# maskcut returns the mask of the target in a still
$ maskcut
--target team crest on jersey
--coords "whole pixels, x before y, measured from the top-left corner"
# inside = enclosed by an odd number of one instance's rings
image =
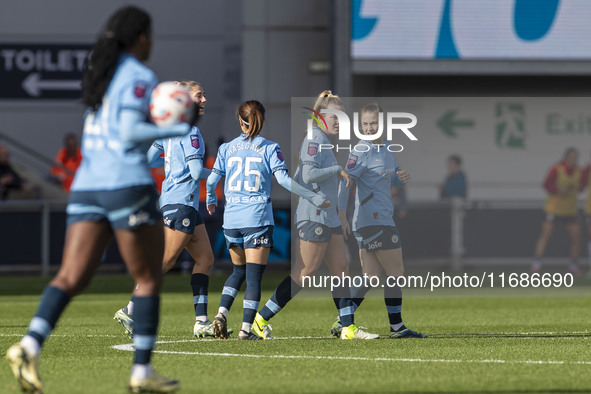
[[[318,152],[319,143],[311,142],[308,144],[307,153],[310,156],[315,156]]]
[[[358,159],[358,156],[351,154],[348,160],[347,164],[347,168],[351,169],[355,167]]]
[[[184,227],[188,227],[190,224],[190,220],[188,218],[184,218],[182,222],[182,224]]]
[[[398,237],[397,235],[393,235],[391,239],[392,243],[396,244],[398,241]]]
[[[134,87],[134,91],[133,92],[135,97],[140,98],[144,98],[146,94],[147,88],[147,84],[143,82],[137,81]]]
[[[278,157],[280,161],[284,161],[284,158],[281,151],[280,147],[277,147],[276,149],[277,157]]]
[[[195,149],[199,149],[200,145],[198,135],[192,135],[190,136],[191,140],[191,144]]]
[[[323,232],[323,231],[322,227],[319,226],[314,229],[316,230],[314,230],[316,235],[320,236]]]

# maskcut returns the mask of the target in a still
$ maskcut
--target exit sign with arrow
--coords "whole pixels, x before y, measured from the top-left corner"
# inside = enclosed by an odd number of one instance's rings
[[[470,119],[459,119],[457,115],[458,110],[450,110],[443,115],[437,122],[437,125],[442,131],[446,136],[453,138],[457,138],[457,130],[461,128],[470,128],[474,127],[474,121]]]
[[[78,99],[81,95],[81,83],[83,66],[91,48],[91,44],[8,44],[0,43],[0,99]]]

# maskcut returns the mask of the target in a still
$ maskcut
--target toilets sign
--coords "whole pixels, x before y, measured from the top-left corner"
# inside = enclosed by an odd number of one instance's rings
[[[87,44],[8,44],[0,43],[0,99],[78,99],[81,95],[81,83],[83,64],[90,51],[91,46]]]

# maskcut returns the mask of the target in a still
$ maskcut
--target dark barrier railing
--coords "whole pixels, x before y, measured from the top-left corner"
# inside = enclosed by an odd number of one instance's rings
[[[499,261],[515,259],[532,259],[534,245],[539,235],[543,218],[542,201],[528,202],[502,202],[482,201],[465,203],[459,200],[450,202],[410,203],[405,219],[396,219],[402,241],[405,260],[437,261],[447,263],[452,269],[460,270],[466,262]],[[0,272],[32,271],[47,275],[59,265],[64,242],[66,225],[65,203],[58,203],[42,201],[0,201],[0,237],[3,246],[0,255]],[[274,248],[269,261],[288,263],[290,259],[291,233],[291,217],[289,208],[276,203],[275,218]],[[568,235],[563,227],[558,224],[545,256],[552,258],[567,258],[569,245]],[[216,258],[223,261],[229,258],[219,223],[206,222]],[[122,260],[113,240],[105,252],[104,261],[108,267],[123,269]],[[581,236],[584,241],[588,235],[584,229]]]

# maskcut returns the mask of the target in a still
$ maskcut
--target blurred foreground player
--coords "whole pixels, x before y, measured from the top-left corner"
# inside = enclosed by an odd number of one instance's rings
[[[82,90],[82,101],[88,109],[85,115],[83,139],[83,160],[75,177],[67,210],[68,226],[61,268],[57,275],[45,289],[36,313],[29,326],[28,332],[20,342],[8,349],[7,358],[23,390],[32,393],[43,393],[37,367],[42,344],[49,336],[71,298],[81,292],[89,282],[101,260],[104,249],[113,234],[116,238],[120,252],[139,288],[135,292],[134,362],[128,387],[131,392],[173,392],[179,388],[179,382],[158,375],[149,364],[157,333],[162,275],[161,266],[164,246],[161,216],[157,206],[158,198],[146,159],[146,153],[153,139],[187,134],[191,127],[184,122],[164,129],[147,122],[149,115],[149,97],[157,82],[154,73],[141,63],[149,58],[152,44],[151,19],[147,13],[135,7],[124,7],[112,15],[98,39],[85,66]]]

